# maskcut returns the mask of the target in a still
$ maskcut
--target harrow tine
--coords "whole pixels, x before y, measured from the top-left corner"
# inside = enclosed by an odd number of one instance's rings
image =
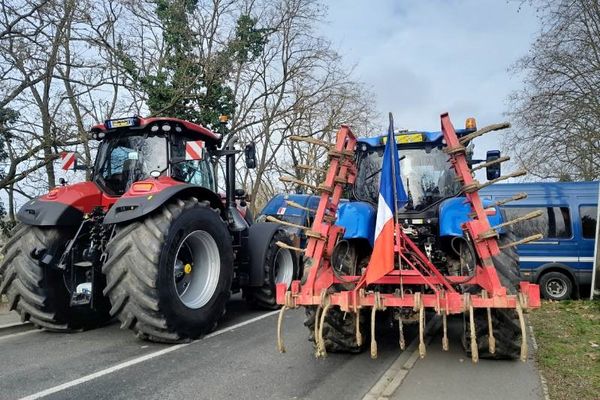
[[[480,190],[495,183],[499,182],[515,177],[519,177],[527,174],[528,173],[524,170],[519,170],[503,176],[499,177],[486,182],[483,184],[478,184],[476,188],[476,190]]]
[[[447,314],[445,310],[444,310],[442,318],[443,324],[443,330],[442,347],[444,351],[448,351],[449,349],[449,343],[447,333]]]
[[[360,328],[360,310],[358,309],[356,310],[355,329],[356,339],[357,345],[358,347],[362,346],[363,342],[363,339],[362,334]]]
[[[324,147],[329,149],[330,148],[334,146],[334,144],[318,139],[308,136],[302,136],[294,135],[289,137],[289,139],[293,141],[304,142]]]
[[[471,354],[473,363],[477,363],[479,359],[477,339],[476,335],[476,331],[474,317],[474,310],[471,301],[469,293],[465,293],[465,303],[468,304],[469,314],[470,340],[471,338]]]
[[[300,209],[311,213],[315,213],[317,211],[314,209],[310,209],[312,208],[305,207],[291,200],[286,200],[286,204],[294,208]]]
[[[425,308],[423,305],[423,300],[421,297],[421,293],[418,293],[419,297],[419,354],[420,358],[424,358],[427,351],[425,348]]]
[[[279,241],[278,240],[275,244],[279,247],[281,248],[290,250],[298,252],[304,252],[307,250],[305,249],[300,248],[292,246],[291,246],[283,242]]]
[[[495,354],[496,343],[495,338],[493,332],[493,325],[492,321],[491,308],[487,307],[488,329],[488,345],[490,354]],[[482,291],[481,295],[484,299],[488,297],[486,291]]]
[[[320,190],[317,186],[307,183],[295,178],[286,176],[282,176],[281,178],[280,176],[280,181],[286,183],[290,183],[295,184],[301,186],[305,186],[315,191],[319,191]]]
[[[401,350],[405,350],[406,345],[405,344],[405,340],[403,326],[402,317],[401,314],[398,320],[399,322],[399,345]]]
[[[515,195],[508,199],[500,200],[493,203],[489,206],[487,207],[497,206],[501,206],[513,201],[521,200],[527,198],[528,194],[523,192]]]
[[[282,325],[284,313],[288,308],[288,307],[284,305],[281,309],[278,317],[277,330],[277,346],[278,350],[281,354],[286,352],[286,348],[285,348],[282,336]]]
[[[518,315],[521,331],[521,343],[520,358],[522,362],[526,362],[528,354],[527,341],[527,337],[526,326],[522,307],[523,297],[522,293],[519,293],[518,302],[517,300],[516,309]]]
[[[492,227],[493,230],[503,227],[513,225],[513,224],[536,218],[542,215],[544,211],[540,210],[536,210],[520,217],[514,219],[497,225]]]
[[[280,220],[272,216],[266,216],[266,221],[272,222],[296,228],[303,230],[308,230],[311,228],[305,226],[292,223],[285,221]]]
[[[512,242],[499,247],[501,249],[503,249],[516,246],[522,244],[542,239],[544,237],[543,234],[536,234],[527,237],[518,241]]]
[[[474,172],[481,169],[486,168],[493,165],[502,163],[510,160],[510,156],[504,156],[491,161],[480,164],[475,167],[473,167],[471,171]]]
[[[310,170],[322,173],[327,173],[327,170],[321,169],[322,168],[313,167],[308,165],[302,164],[296,164],[295,166],[298,168],[308,170]]]
[[[372,359],[377,359],[378,352],[375,332],[376,314],[377,310],[383,310],[386,308],[382,304],[381,297],[379,292],[375,292],[374,295],[375,302],[372,308],[371,315],[371,344],[370,355]]]
[[[480,129],[459,139],[459,143],[463,144],[473,139],[493,131],[501,130],[509,128],[511,125],[507,122],[503,122],[505,123],[500,123],[487,126]]]

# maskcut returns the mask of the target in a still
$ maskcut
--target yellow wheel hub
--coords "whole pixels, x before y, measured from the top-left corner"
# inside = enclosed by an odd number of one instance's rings
[[[188,263],[184,265],[184,273],[187,274],[191,273],[192,269],[192,265]]]

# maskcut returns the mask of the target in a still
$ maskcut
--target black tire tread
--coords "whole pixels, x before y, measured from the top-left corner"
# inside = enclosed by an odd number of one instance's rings
[[[132,330],[139,338],[156,342],[172,343],[189,341],[193,339],[169,326],[166,316],[161,312],[157,285],[159,260],[162,246],[172,222],[186,210],[196,207],[210,207],[206,202],[199,202],[197,198],[192,197],[184,200],[178,199],[165,205],[159,210],[140,221],[136,221],[120,229],[107,246],[108,257],[102,269],[107,277],[107,284],[104,294],[110,297],[112,306],[110,313],[121,321],[121,328]]]

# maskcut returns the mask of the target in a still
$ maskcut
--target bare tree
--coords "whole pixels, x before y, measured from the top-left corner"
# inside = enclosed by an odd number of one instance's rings
[[[524,88],[512,94],[510,99],[511,107],[509,114],[517,125],[505,142],[505,146],[516,155],[519,163],[533,175],[544,179],[567,180],[591,180],[600,178],[600,5],[598,0],[537,0],[531,2],[538,6],[542,29],[528,54],[519,60],[514,67],[515,71],[525,73]]]

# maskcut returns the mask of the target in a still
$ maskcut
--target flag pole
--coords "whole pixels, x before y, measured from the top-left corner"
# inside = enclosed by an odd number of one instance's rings
[[[396,235],[397,231],[399,228],[399,221],[397,209],[398,205],[397,182],[395,156],[393,152],[395,151],[397,156],[397,148],[394,135],[393,116],[391,112],[389,114],[389,128],[388,137],[388,143],[392,152],[390,159],[392,164],[392,174],[394,206],[393,212],[395,228],[394,231],[395,245],[398,249],[398,259],[400,276],[401,296],[404,297],[402,270],[402,264],[400,250],[399,235]]]

